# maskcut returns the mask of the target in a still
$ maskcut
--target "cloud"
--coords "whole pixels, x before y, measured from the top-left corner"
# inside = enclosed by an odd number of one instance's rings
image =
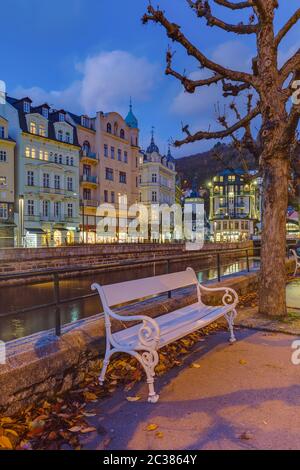
[[[222,88],[220,84],[213,84],[208,87],[204,87],[198,88],[194,94],[189,94],[182,88],[173,100],[170,107],[171,113],[184,117],[199,115],[199,113],[206,113],[208,119],[214,117],[214,107],[218,101],[223,106],[225,102],[230,102],[222,97]],[[251,62],[251,50],[241,42],[237,41],[229,41],[222,44],[215,49],[211,56],[212,60],[226,67],[243,71],[248,70]],[[190,73],[189,78],[194,80],[206,78],[212,74],[207,71],[201,70]]]
[[[121,112],[128,103],[130,95],[134,100],[145,101],[149,99],[152,91],[156,85],[159,74],[157,69],[157,65],[150,62],[145,58],[136,56],[128,52],[120,50],[116,50],[108,52],[103,52],[96,55],[87,57],[84,61],[75,65],[76,72],[82,75],[80,79],[75,81],[63,90],[57,90],[47,91],[39,87],[35,86],[31,88],[17,87],[12,94],[17,97],[30,96],[35,103],[47,102],[56,107],[62,107],[74,112],[92,114],[100,110],[106,111],[115,110]]]

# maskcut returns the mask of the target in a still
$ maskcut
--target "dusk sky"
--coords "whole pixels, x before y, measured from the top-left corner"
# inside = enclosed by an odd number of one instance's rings
[[[155,126],[156,139],[162,153],[166,151],[168,138],[182,138],[181,121],[189,124],[192,132],[200,129],[216,128],[214,105],[218,100],[223,108],[224,101],[217,85],[202,89],[194,95],[184,93],[180,83],[173,78],[164,76],[166,47],[169,43],[162,27],[152,24],[143,27],[141,18],[148,4],[148,0],[53,0],[49,2],[38,0],[12,0],[1,3],[2,22],[1,27],[2,38],[0,79],[6,81],[8,93],[14,97],[31,96],[35,103],[43,102],[75,112],[93,115],[99,110],[106,112],[114,110],[126,115],[130,96],[132,96],[135,114],[138,118],[141,131],[141,144],[144,148],[149,143],[151,126]],[[245,70],[250,69],[251,60],[255,53],[254,36],[239,36],[206,26],[204,19],[197,19],[184,0],[153,0],[154,7],[157,3],[168,12],[169,18],[182,26],[182,30],[212,58],[231,68]],[[197,66],[196,62],[187,57],[181,47],[175,44],[174,68],[181,72],[185,70],[194,77],[204,76]],[[299,27],[294,27],[286,40],[282,43],[281,60],[285,60],[300,47]],[[299,6],[299,0],[287,0],[283,8],[277,11],[277,29]],[[249,16],[249,11],[241,18],[239,13],[229,11],[216,5],[213,10],[216,15],[234,23],[238,23]],[[214,142],[210,141],[183,147],[173,151],[175,156],[188,155],[211,147]]]

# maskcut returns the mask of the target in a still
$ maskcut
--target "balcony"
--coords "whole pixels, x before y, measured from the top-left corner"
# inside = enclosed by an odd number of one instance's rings
[[[88,208],[96,208],[100,205],[100,201],[98,200],[86,199],[82,199],[81,201],[81,205]]]
[[[93,152],[89,152],[83,151],[80,157],[80,161],[81,159],[82,163],[93,164],[95,164],[94,165],[98,163],[98,158],[97,154]]]
[[[81,184],[82,184],[87,187],[96,188],[97,188],[98,184],[98,178],[99,177],[90,175],[84,174],[80,177]]]

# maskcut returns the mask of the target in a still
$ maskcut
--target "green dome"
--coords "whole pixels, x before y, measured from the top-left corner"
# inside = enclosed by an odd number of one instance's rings
[[[132,104],[130,100],[130,109],[128,114],[126,118],[125,119],[126,124],[131,128],[138,128],[138,121],[134,114],[133,113],[132,108]]]

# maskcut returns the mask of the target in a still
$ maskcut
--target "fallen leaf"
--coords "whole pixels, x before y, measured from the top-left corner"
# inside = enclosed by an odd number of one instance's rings
[[[81,426],[74,426],[68,429],[68,430],[73,433],[76,433],[81,431]]]
[[[88,417],[95,417],[96,415],[96,413],[93,413],[85,412],[84,411],[83,416]]]
[[[83,428],[79,431],[83,434],[84,434],[96,431],[97,429],[94,427],[86,427],[88,428]]]
[[[146,429],[148,431],[156,431],[154,430],[158,429],[158,425],[156,424],[155,424],[151,423],[153,424],[149,424]]]
[[[243,359],[240,359],[239,364],[244,365],[248,364],[247,363],[247,361]]]
[[[12,450],[13,448],[12,444],[9,438],[5,436],[0,436],[0,447],[6,449]]]
[[[127,401],[132,402],[136,402],[140,400],[142,398],[139,396],[134,396],[130,397],[126,397]]]
[[[156,432],[155,436],[158,438],[163,438],[164,436],[165,435],[161,432]]]
[[[84,396],[85,400],[90,401],[97,400],[97,398],[98,398],[96,394],[89,392],[84,392]]]
[[[192,363],[190,367],[192,368],[196,368],[197,369],[201,367],[201,365],[196,363]]]

